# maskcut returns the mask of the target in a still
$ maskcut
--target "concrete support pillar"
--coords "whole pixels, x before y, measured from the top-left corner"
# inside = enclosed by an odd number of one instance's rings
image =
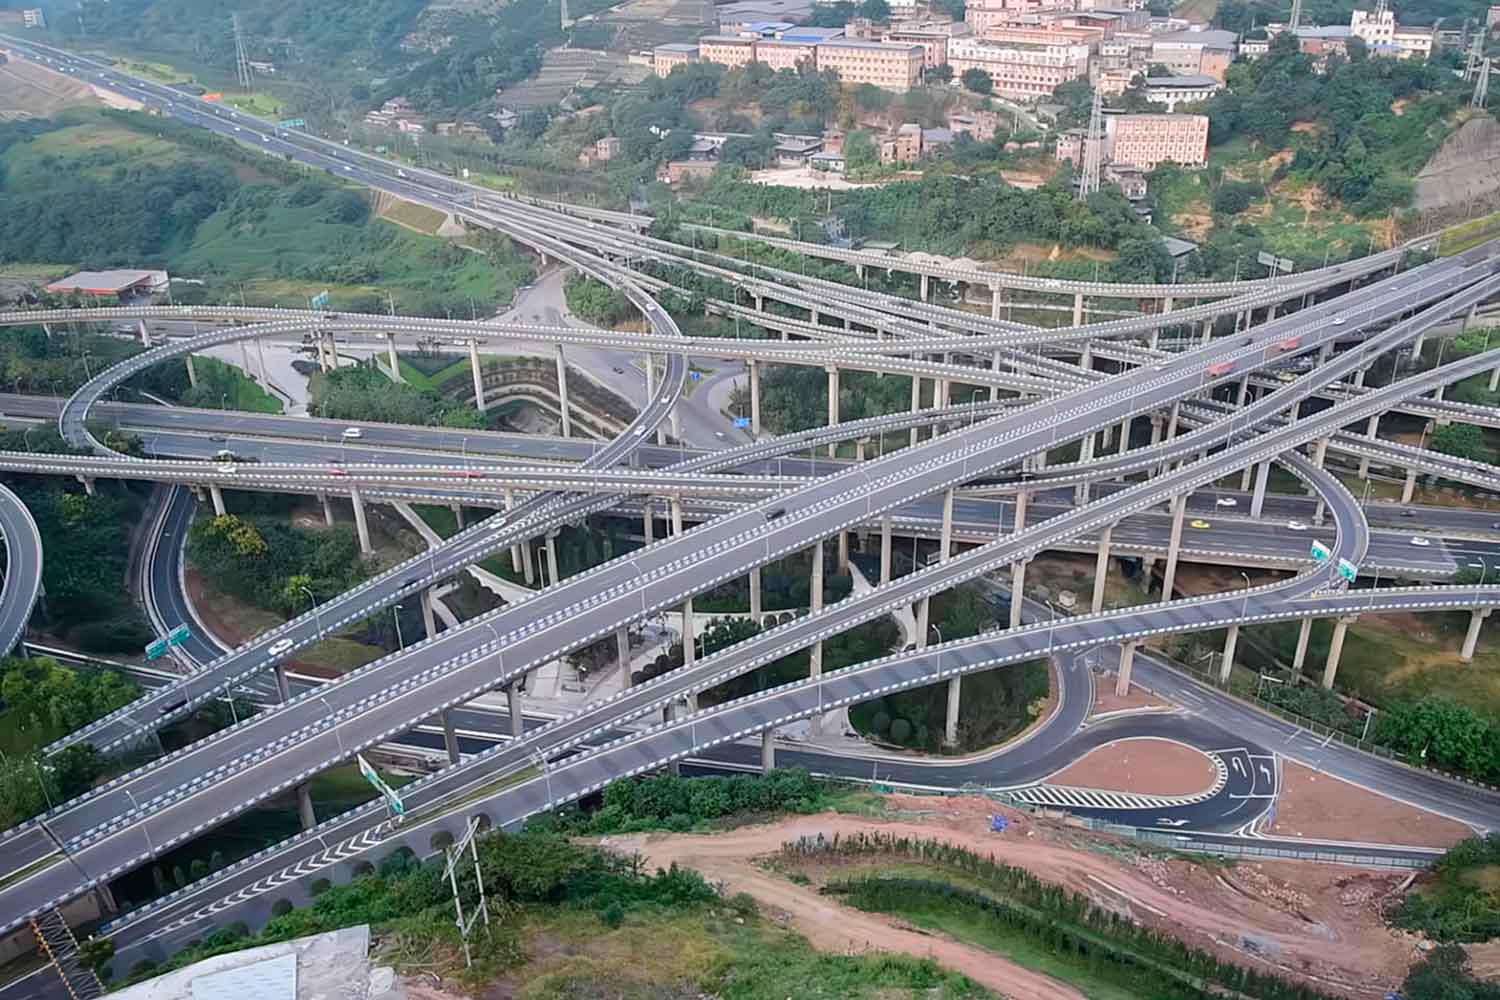
[[[892,521],[889,515],[882,517],[881,524],[880,586],[887,585],[892,579]]]
[[[918,376],[913,376],[911,380],[911,413],[916,414],[921,410],[921,385],[922,379]],[[909,432],[910,436],[909,443],[913,447],[918,443],[920,432],[920,427],[912,426]]]
[[[1121,420],[1118,431],[1119,444],[1117,453],[1123,455],[1129,450],[1130,442],[1130,431],[1132,424],[1132,417],[1127,417]]]
[[[1473,609],[1459,658],[1464,662],[1471,662],[1473,658],[1484,620],[1488,618],[1493,609],[1489,607]]]
[[[768,773],[775,769],[775,729],[767,729],[761,733],[761,761],[763,773]]]
[[[1269,478],[1271,463],[1269,459],[1258,464],[1255,480],[1250,510],[1250,515],[1257,518],[1261,516]]]
[[[696,641],[696,634],[694,618],[693,600],[690,596],[684,602],[682,609],[683,628],[682,632],[684,667],[691,668],[695,665],[697,656]]]
[[[291,694],[288,678],[284,661],[278,661],[274,667],[274,675],[280,702],[284,703],[290,700]]]
[[[622,675],[622,688],[628,688],[632,686],[632,680],[631,657],[628,627],[621,627],[616,632],[617,659]]]
[[[1247,372],[1240,380],[1238,384],[1236,399],[1236,406],[1242,408],[1246,405],[1249,388],[1249,376]]]
[[[1083,323],[1085,302],[1084,301],[1084,293],[1080,291],[1075,294],[1073,304],[1073,315],[1072,326],[1081,326]]]
[[[545,532],[544,539],[547,563],[548,578],[546,582],[550,586],[559,583],[559,574],[556,544],[557,530]]]
[[[296,791],[299,818],[303,830],[310,830],[318,824],[310,793],[310,786],[307,782],[297,786]]]
[[[760,382],[760,366],[758,361],[752,359],[748,361],[751,408],[751,424],[752,436],[758,439],[761,433]]]
[[[453,722],[451,710],[444,710],[440,715],[443,732],[445,750],[450,763],[455,764],[459,763],[461,755],[455,727]]]
[[[239,342],[242,363],[241,368],[243,372],[247,377],[254,378],[254,373],[251,364],[249,350],[249,343],[245,339]]]
[[[351,486],[350,495],[362,554],[369,555],[373,553],[365,511],[361,496],[358,487]]]
[[[1023,599],[1026,563],[1030,560],[1022,559],[1011,564],[1012,578],[1011,598],[1009,613],[1009,627],[1013,629],[1019,627],[1021,623],[1021,612]]]
[[[850,573],[849,556],[849,537],[847,532],[841,530],[836,537],[837,571],[841,576]]]
[[[196,388],[198,384],[192,354],[187,354],[185,358],[187,376],[189,381],[190,387]]]
[[[1336,619],[1322,679],[1322,686],[1326,689],[1332,689],[1347,632],[1348,626],[1357,620],[1357,616],[1342,616]]]
[[[649,499],[643,503],[643,519],[642,523],[644,540],[647,545],[651,544],[654,540],[654,509]]]
[[[456,527],[461,531],[466,528],[464,510],[462,505],[458,503],[454,503],[449,506],[455,517]]]
[[[522,737],[524,732],[524,718],[521,701],[520,678],[506,686],[507,706],[512,737],[518,739]]]
[[[1105,526],[1101,534],[1097,554],[1091,608],[1093,614],[1101,613],[1107,580],[1113,524]]]
[[[828,396],[828,426],[832,427],[839,423],[839,375],[837,367],[830,366],[826,368],[828,380],[827,384]],[[830,441],[827,446],[828,457],[833,458],[837,457],[837,441]]]
[[[1500,391],[1500,366],[1491,371],[1488,383],[1488,391],[1493,392]]]
[[[1409,469],[1404,483],[1400,502],[1404,504],[1411,502],[1414,495],[1417,473],[1417,469]]]
[[[1363,366],[1356,369],[1353,378],[1352,383],[1355,388],[1363,388],[1368,368]]]
[[[558,389],[560,406],[562,437],[567,438],[571,437],[571,420],[567,384],[567,369],[563,346],[559,344],[555,346]]]
[[[385,335],[389,367],[393,381],[404,382],[399,366],[399,361],[396,348],[396,338],[394,333],[389,333]]]
[[[142,346],[149,348],[151,345],[149,334],[145,320],[142,319],[138,321],[138,330]]]
[[[1313,622],[1313,617],[1304,617],[1300,624],[1298,638],[1294,653],[1293,666],[1294,671],[1300,672],[1304,665]]]
[[[950,559],[952,544],[953,522],[955,490],[951,487],[944,492],[942,510],[939,557],[941,562],[946,562]]]
[[[816,614],[824,608],[824,544],[820,541],[813,545],[810,590],[810,606],[812,614]],[[810,676],[815,677],[820,676],[822,672],[823,643],[820,639],[812,646]]]
[[[1328,447],[1330,443],[1330,438],[1326,436],[1318,439],[1315,446],[1313,460],[1315,467],[1323,469]]]
[[[962,675],[957,675],[948,679],[947,692],[947,701],[945,719],[944,744],[954,747],[957,743],[957,730],[961,705],[961,693]]]
[[[1225,643],[1223,649],[1218,679],[1221,684],[1228,682],[1232,669],[1239,632],[1240,625],[1236,623],[1229,626],[1226,631]]]
[[[336,371],[339,366],[338,351],[336,338],[332,332],[329,331],[324,334],[326,342],[326,349],[330,371]]]
[[[671,527],[671,532],[673,537],[680,536],[684,531],[683,513],[680,498],[674,497],[669,499],[669,504]]]
[[[1115,692],[1118,697],[1128,696],[1134,659],[1139,644],[1139,640],[1132,640],[1121,643],[1119,665],[1117,673]]]
[[[1019,533],[1025,529],[1026,520],[1029,497],[1029,490],[1019,490],[1015,496],[1013,526],[1012,533]]]
[[[991,319],[995,321],[999,321],[1001,317],[1001,313],[1004,303],[1003,289],[999,286],[991,286],[992,299],[991,304]]]
[[[1187,495],[1174,498],[1172,520],[1167,559],[1164,572],[1162,595],[1164,600],[1172,599],[1180,547],[1184,515],[1187,503]]]
[[[223,516],[227,513],[221,489],[218,485],[210,484],[209,489],[216,517],[217,516]]]
[[[93,477],[83,476],[79,475],[77,479],[84,487],[87,496],[94,496],[96,492],[95,481]]]
[[[523,562],[522,546],[518,543],[511,546],[512,571],[516,573],[522,572]],[[508,487],[504,491],[504,508],[508,513],[515,507],[514,490]],[[649,502],[647,508],[649,519]]]
[[[264,353],[264,338],[255,338],[255,344],[259,368],[260,380],[262,385],[269,391],[270,389],[270,381]]]
[[[320,500],[325,521],[326,526],[331,527],[335,524],[335,519],[332,505],[328,494],[319,494],[318,498]]]
[[[432,588],[425,588],[419,596],[424,629],[424,633],[428,639],[436,638],[438,631],[434,612]]]
[[[924,274],[920,276],[920,299],[924,302],[929,301],[930,289],[930,277]]]
[[[993,355],[992,362],[992,370],[997,374],[1001,372],[1002,368],[1002,351],[996,350]],[[992,403],[998,401],[1000,388],[997,384],[991,384],[989,391],[989,399]]]
[[[478,351],[477,340],[471,338],[468,343],[476,407],[482,413],[487,410],[481,363]]]
[[[762,596],[762,583],[761,568],[758,566],[751,569],[749,573],[749,594],[750,614],[752,619],[757,625],[761,624],[763,619]]]
[[[1376,413],[1367,420],[1366,437],[1373,441],[1377,439],[1381,414]],[[1367,479],[1371,459],[1367,456],[1361,456],[1359,466],[1358,475],[1361,480]]]

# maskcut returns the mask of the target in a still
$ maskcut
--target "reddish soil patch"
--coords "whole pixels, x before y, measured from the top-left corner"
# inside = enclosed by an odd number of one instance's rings
[[[1170,709],[1173,705],[1158,696],[1133,685],[1127,695],[1123,696],[1116,695],[1112,681],[1101,685],[1096,692],[1094,709],[1090,717],[1124,710],[1152,708],[1157,709]]]
[[[1268,832],[1279,836],[1446,848],[1474,833],[1467,825],[1403,803],[1288,760],[1284,763],[1282,788],[1276,802],[1275,818]]]
[[[1111,791],[1167,796],[1188,795],[1209,790],[1218,778],[1216,769],[1209,756],[1194,748],[1160,739],[1140,738],[1119,741],[1093,750],[1048,779],[1048,783]]]
[[[962,953],[936,950],[940,937],[905,937],[909,932],[890,923],[854,924],[859,916],[756,868],[752,860],[777,852],[783,843],[805,836],[882,832],[891,835],[941,839],[1022,868],[1226,959],[1354,995],[1397,988],[1416,952],[1415,938],[1391,932],[1381,921],[1380,904],[1403,876],[1321,864],[1290,862],[1243,863],[1227,871],[1186,861],[1097,849],[1115,839],[1000,807],[987,799],[889,796],[891,808],[923,812],[922,819],[885,821],[828,814],[796,818],[716,835],[635,835],[607,839],[606,846],[627,852],[640,852],[651,866],[687,865],[788,913],[798,929],[820,946],[890,948],[933,957],[988,984],[993,978],[970,970]],[[1000,812],[1012,821],[1008,831],[999,835],[988,832],[988,816]],[[1007,996],[1034,996],[1011,983],[998,986]]]
[[[206,583],[200,572],[194,569],[184,567],[184,576],[187,598],[196,615],[216,638],[233,649],[254,637],[245,634],[235,626],[218,614]],[[286,661],[288,668],[300,674],[313,677],[336,678],[339,673],[296,659]]]

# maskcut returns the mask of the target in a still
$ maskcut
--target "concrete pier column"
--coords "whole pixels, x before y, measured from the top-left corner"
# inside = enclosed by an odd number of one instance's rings
[[[1304,666],[1313,622],[1313,617],[1305,617],[1301,619],[1297,643],[1295,649],[1293,663],[1293,670],[1300,672]]]
[[[1313,460],[1314,465],[1319,469],[1323,469],[1330,441],[1329,437],[1325,436],[1318,439],[1315,446]]]
[[[185,355],[186,371],[190,387],[196,388],[198,384],[192,354]]]
[[[337,371],[339,367],[339,363],[337,343],[335,336],[330,330],[324,334],[326,341],[326,348],[329,366],[329,371]]]
[[[697,655],[696,644],[693,600],[690,596],[684,602],[682,608],[682,615],[683,623],[682,632],[684,667],[689,669],[695,665]]]
[[[654,540],[654,510],[653,506],[649,500],[643,502],[643,510],[642,523],[644,540],[647,545],[651,544]]]
[[[316,815],[310,793],[310,786],[307,782],[297,786],[296,790],[299,819],[303,830],[310,830],[317,825]]]
[[[149,348],[151,346],[150,337],[145,319],[138,320],[138,330],[142,346]]]
[[[274,668],[274,675],[280,702],[284,703],[290,700],[291,694],[288,678],[284,661],[278,661]]]
[[[432,587],[423,590],[420,595],[420,603],[424,629],[424,633],[428,639],[436,638],[438,631],[434,612]]]
[[[559,583],[559,573],[556,547],[557,529],[545,532],[544,539],[547,563],[548,579],[546,583],[550,586]]]
[[[522,546],[518,544],[511,545],[512,571],[518,573],[522,572],[523,561]],[[504,491],[504,509],[508,512],[514,508],[515,504],[514,490],[508,487]],[[647,508],[649,519],[649,502]]]
[[[1372,441],[1377,439],[1381,414],[1374,414],[1368,419],[1365,436]],[[1370,456],[1361,456],[1359,466],[1358,475],[1361,480],[1367,479],[1370,465]]]
[[[921,385],[922,379],[918,376],[912,376],[911,383],[911,413],[915,414],[921,411]],[[919,441],[920,427],[914,426],[910,428],[909,444],[914,447]]]
[[[1073,304],[1073,317],[1072,324],[1074,327],[1083,325],[1085,304],[1084,295],[1082,291],[1075,293]]]
[[[476,407],[482,413],[487,410],[481,363],[478,351],[478,344],[476,339],[470,338],[468,344]]]
[[[1171,600],[1172,598],[1180,549],[1184,515],[1187,504],[1187,495],[1174,498],[1173,505],[1172,523],[1167,558],[1164,573],[1162,594],[1164,600]]]
[[[351,486],[350,493],[359,540],[362,554],[369,555],[373,553],[365,511],[361,495],[357,486]]]
[[[828,424],[830,428],[839,423],[839,373],[837,367],[830,366],[826,368],[827,375],[828,405],[827,403]],[[838,442],[830,441],[827,446],[828,457],[837,458]]]
[[[824,608],[824,544],[820,541],[814,544],[812,552],[812,563],[810,587],[810,609],[812,614],[816,614]],[[810,661],[811,663],[810,676],[814,677],[822,675],[822,665],[823,643],[821,639],[812,646]]]
[[[1335,678],[1343,646],[1349,625],[1357,620],[1357,616],[1342,616],[1336,619],[1324,671],[1322,678],[1322,686],[1326,689],[1331,689]]]
[[[1021,623],[1021,613],[1024,590],[1025,570],[1028,559],[1021,559],[1011,564],[1012,578],[1011,596],[1009,614],[1009,627],[1013,629],[1019,627]]]
[[[892,521],[889,515],[882,517],[881,524],[880,586],[887,584],[891,581],[892,567]]]
[[[245,376],[254,379],[254,371],[251,365],[249,350],[249,342],[242,339],[239,343],[241,354],[241,368]]]
[[[1470,621],[1463,643],[1460,655],[1460,659],[1464,662],[1471,662],[1473,658],[1484,620],[1489,617],[1494,608],[1488,607],[1472,609]]]
[[[96,492],[95,480],[94,477],[81,475],[76,477],[79,482],[83,485],[87,496],[94,496]]]
[[[396,338],[394,333],[389,333],[385,335],[389,367],[394,381],[404,382],[400,369],[396,346]]]
[[[1003,287],[995,285],[990,288],[992,294],[991,309],[991,319],[995,321],[999,321],[1001,317],[1001,312],[1004,305]]]
[[[1100,536],[1093,587],[1091,610],[1095,614],[1101,613],[1107,579],[1113,524],[1105,526]]]
[[[962,675],[955,675],[948,680],[947,693],[947,701],[945,719],[944,743],[949,746],[955,746],[957,742],[957,730],[961,705],[961,695]]]
[[[1406,478],[1403,484],[1401,499],[1401,503],[1405,504],[1411,502],[1413,497],[1416,484],[1417,470],[1414,468],[1408,470]]]
[[[332,505],[329,497],[326,493],[317,495],[320,500],[326,526],[331,527],[335,524],[335,519]]]
[[[1129,450],[1130,442],[1130,431],[1132,424],[1132,417],[1126,417],[1120,422],[1118,433],[1119,442],[1117,452],[1118,454],[1123,455]]]
[[[1129,693],[1134,656],[1139,645],[1139,640],[1132,640],[1121,643],[1119,666],[1117,673],[1115,692],[1117,696],[1124,697]]]
[[[1250,516],[1257,518],[1261,516],[1269,479],[1271,463],[1269,459],[1258,464],[1250,510]]]
[[[270,385],[268,370],[265,359],[263,338],[255,338],[254,342],[256,349],[259,368],[260,380],[263,386],[269,391]]]
[[[628,627],[621,627],[616,632],[617,659],[622,673],[622,688],[628,688],[632,686],[631,656]]]
[[[1249,389],[1249,373],[1242,376],[1238,384],[1236,400],[1236,406],[1242,408],[1246,405],[1248,391]]]
[[[1002,368],[1003,351],[997,350],[993,353],[992,364],[992,370],[997,374],[1001,372]],[[992,403],[998,401],[1000,388],[997,384],[992,384],[989,389],[989,399]]]
[[[684,531],[683,514],[680,498],[672,496],[669,500],[669,505],[671,525],[671,532],[673,537],[682,535]]]
[[[1012,534],[1019,533],[1025,529],[1029,494],[1029,490],[1019,490],[1015,497]]]
[[[775,729],[767,729],[761,733],[761,762],[763,773],[768,773],[775,769]]]
[[[849,536],[847,532],[841,530],[836,537],[837,571],[841,576],[850,573],[849,546]]]
[[[520,677],[506,686],[507,708],[509,717],[511,734],[513,738],[521,738],[524,732],[524,718],[521,701]]]
[[[923,273],[920,277],[920,299],[924,302],[928,301],[930,296],[930,277]]]
[[[757,566],[749,571],[749,594],[750,614],[751,618],[758,626],[763,620],[761,567]]]
[[[561,419],[561,431],[564,438],[571,438],[571,420],[567,384],[567,369],[563,346],[559,343],[555,348],[557,377]]]
[[[458,503],[454,503],[449,505],[455,517],[456,528],[461,531],[466,528],[464,509],[462,505]]]
[[[943,498],[939,556],[941,562],[947,562],[951,556],[955,491],[951,487],[944,492]]]
[[[226,512],[222,491],[218,485],[210,484],[209,489],[215,514],[217,516],[224,516]]]
[[[1228,682],[1232,669],[1240,626],[1237,622],[1228,626],[1222,655],[1218,679],[1221,684]]]
[[[460,762],[460,749],[451,711],[445,710],[440,713],[441,722],[443,733],[445,750],[450,763],[456,764]]]
[[[1500,391],[1500,367],[1491,370],[1490,377],[1488,383],[1488,391],[1493,392]]]
[[[761,432],[760,381],[760,365],[758,361],[752,359],[748,361],[751,408],[751,428],[753,437],[758,438]]]

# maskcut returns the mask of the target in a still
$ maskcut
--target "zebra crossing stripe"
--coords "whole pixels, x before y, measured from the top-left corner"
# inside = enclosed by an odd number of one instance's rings
[[[1215,779],[1211,787],[1199,793],[1183,796],[1163,796],[1044,783],[1008,791],[1007,795],[1020,802],[1033,805],[1079,808],[1120,810],[1140,809],[1153,810],[1191,805],[1210,799],[1219,793],[1228,782],[1228,768],[1220,753],[1211,751],[1208,755],[1215,768]]]

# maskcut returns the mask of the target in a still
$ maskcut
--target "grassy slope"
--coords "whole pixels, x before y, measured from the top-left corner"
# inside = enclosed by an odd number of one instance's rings
[[[248,412],[278,414],[283,411],[283,404],[278,398],[269,394],[240,368],[211,357],[198,356],[193,359],[194,367],[201,377],[210,377],[218,371],[228,372],[233,379],[235,388],[228,401],[229,408]]]

